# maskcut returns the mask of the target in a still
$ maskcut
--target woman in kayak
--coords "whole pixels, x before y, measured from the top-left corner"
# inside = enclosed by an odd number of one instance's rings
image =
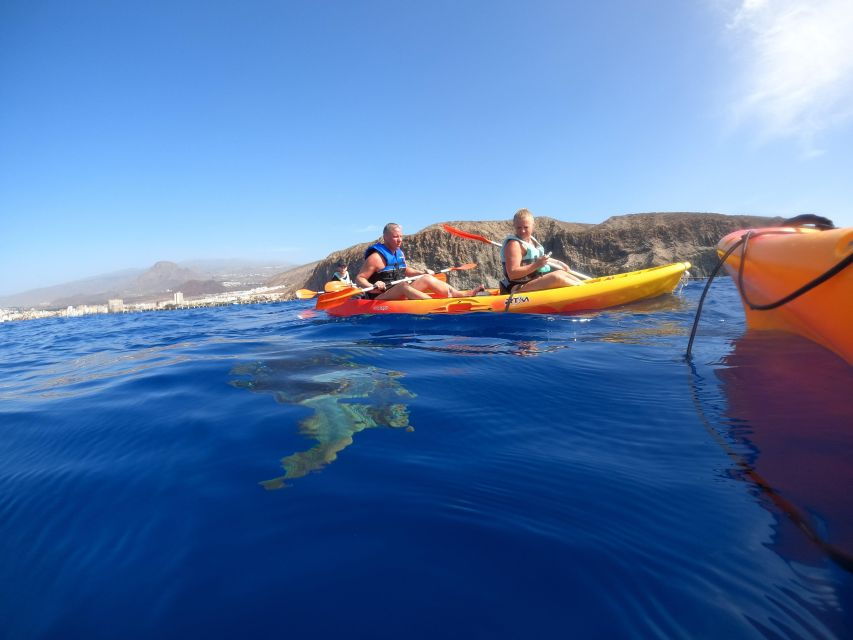
[[[426,292],[433,292],[439,297],[469,297],[485,289],[481,286],[469,291],[460,291],[434,277],[432,270],[419,271],[407,265],[401,246],[403,237],[402,227],[395,223],[388,223],[383,230],[383,240],[372,245],[365,250],[365,260],[355,280],[362,287],[376,286],[373,290],[366,293],[367,297],[374,299],[399,300],[406,299],[424,299],[432,297]],[[412,282],[393,285],[389,283],[411,276],[421,276]]]
[[[501,293],[541,290],[581,284],[581,280],[570,274],[566,265],[546,255],[543,246],[533,237],[534,221],[532,213],[526,209],[519,209],[513,217],[514,234],[510,234],[504,239],[501,250],[504,277],[501,283]]]
[[[352,286],[352,281],[345,262],[339,262],[336,267],[336,269],[332,276],[332,281],[340,281],[348,285]]]

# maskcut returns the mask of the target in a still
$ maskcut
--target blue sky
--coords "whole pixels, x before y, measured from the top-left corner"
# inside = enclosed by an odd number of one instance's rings
[[[613,215],[651,211],[706,211],[776,215],[816,212],[853,227],[853,5],[847,0],[604,0],[597,2],[440,1],[149,1],[4,0],[0,4],[0,295],[129,267],[146,267],[158,260],[240,257],[304,263],[355,243],[374,239],[383,223],[397,220],[408,233],[443,220],[509,218],[519,206],[561,220],[597,223]]]

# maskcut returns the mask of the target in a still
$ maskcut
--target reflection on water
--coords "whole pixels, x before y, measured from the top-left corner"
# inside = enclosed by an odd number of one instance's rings
[[[685,311],[690,308],[690,303],[681,295],[677,293],[665,294],[654,298],[633,302],[627,305],[607,310],[609,314],[627,314],[631,315],[642,314],[655,314],[665,312],[671,312],[675,313]]]
[[[491,342],[479,342],[475,339],[466,339],[462,341],[457,340],[444,340],[439,344],[433,344],[416,346],[410,345],[410,348],[418,348],[439,353],[445,353],[462,356],[507,355],[526,357],[551,353],[567,347],[565,345],[551,344],[543,344],[537,341],[527,340],[516,340],[497,343]]]
[[[380,340],[373,339],[354,341],[355,345],[359,347],[395,347],[464,356],[504,355],[531,356],[554,352],[566,348],[566,345],[556,344],[545,344],[539,341],[525,340],[506,340],[495,337],[479,338],[464,336],[445,336],[397,336],[392,339],[387,338]]]
[[[722,381],[728,403],[727,416],[729,425],[726,435],[757,475],[772,488],[771,501],[790,517],[780,521],[773,544],[782,556],[803,562],[814,561],[820,546],[842,565],[853,560],[853,505],[849,494],[853,484],[853,407],[849,395],[853,387],[853,369],[833,353],[798,336],[771,332],[749,332],[735,342],[733,351],[725,357],[717,375]],[[807,544],[803,531],[817,543],[817,547]]]
[[[312,409],[314,413],[299,424],[300,432],[317,443],[314,447],[282,458],[283,475],[260,483],[267,489],[277,489],[286,486],[285,480],[302,477],[335,460],[339,452],[351,444],[355,433],[377,426],[404,427],[411,431],[407,406],[401,400],[415,396],[400,384],[399,378],[402,374],[356,363],[349,358],[323,352],[298,353],[274,360],[268,360],[237,366],[231,374],[248,377],[230,382],[236,387],[262,393],[272,393],[278,402],[299,405]]]
[[[170,345],[146,348],[133,351],[107,351],[84,355],[44,368],[40,375],[30,380],[11,379],[0,382],[0,400],[18,397],[21,391],[37,393],[46,398],[73,397],[80,392],[73,387],[121,377],[129,378],[147,370],[162,368],[188,360],[189,356],[180,352],[198,346],[190,342],[180,342]]]
[[[683,324],[676,322],[660,322],[654,326],[637,328],[610,332],[599,337],[601,341],[605,342],[629,344],[651,344],[655,342],[655,338],[670,336],[683,336],[688,334]]]
[[[551,347],[540,347],[536,341],[519,341],[515,343],[515,349],[510,353],[522,357],[527,357],[539,355],[545,352],[555,351],[558,347],[557,346]]]
[[[647,326],[611,331],[596,337],[604,342],[627,344],[652,344],[657,342],[656,338],[686,335],[686,330],[682,322],[674,320],[664,320],[656,319]],[[688,309],[689,304],[682,296],[674,294],[666,294],[655,298],[636,302],[620,307],[601,312],[614,317],[625,316],[633,319],[646,314],[678,313]]]

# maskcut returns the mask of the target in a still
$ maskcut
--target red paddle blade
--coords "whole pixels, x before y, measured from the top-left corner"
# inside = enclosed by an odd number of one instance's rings
[[[468,263],[458,266],[452,268],[453,271],[466,270],[474,269],[478,266],[477,263]]]
[[[454,235],[465,238],[480,241],[486,243],[491,243],[491,241],[483,236],[463,231],[447,224],[441,224],[442,228],[446,231]]]
[[[317,302],[315,308],[319,310],[325,309],[343,302],[353,296],[362,293],[361,289],[355,288],[349,288],[342,291],[322,294],[317,298]]]

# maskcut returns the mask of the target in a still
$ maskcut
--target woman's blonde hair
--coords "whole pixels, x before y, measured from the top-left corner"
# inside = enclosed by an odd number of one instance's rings
[[[532,221],[534,218],[533,214],[526,208],[521,208],[514,214],[513,219],[513,223],[517,222],[523,218],[527,218]]]

